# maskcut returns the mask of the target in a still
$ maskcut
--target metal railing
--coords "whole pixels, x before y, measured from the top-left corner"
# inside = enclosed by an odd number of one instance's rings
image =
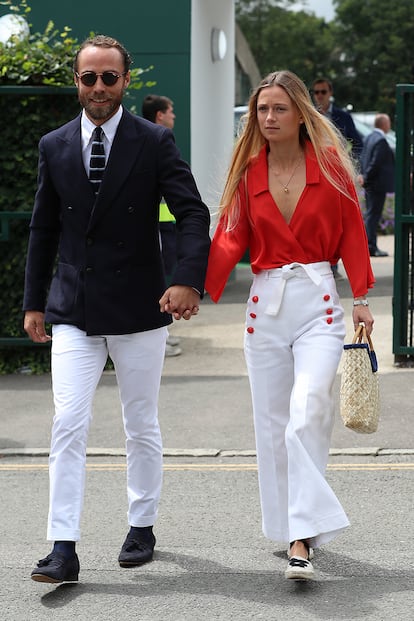
[[[414,366],[414,199],[413,184],[414,162],[414,84],[402,84],[397,86],[397,122],[396,173],[395,222],[394,292],[393,303],[393,351],[395,362],[398,366]]]

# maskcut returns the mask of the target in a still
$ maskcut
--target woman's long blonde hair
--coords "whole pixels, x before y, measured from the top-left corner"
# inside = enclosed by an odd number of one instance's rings
[[[227,224],[227,228],[232,228],[237,221],[239,212],[239,201],[238,190],[239,184],[252,158],[258,155],[266,141],[261,132],[257,120],[257,102],[259,95],[263,88],[277,85],[283,88],[296,106],[303,120],[299,132],[299,139],[302,149],[306,149],[306,142],[310,141],[313,146],[318,164],[323,175],[337,190],[353,200],[356,198],[349,193],[349,181],[355,179],[356,171],[353,161],[348,151],[349,148],[345,139],[337,128],[325,117],[315,109],[306,86],[297,75],[287,70],[282,70],[270,74],[262,80],[250,97],[247,115],[243,116],[244,127],[234,149],[219,209],[219,216],[224,216]]]

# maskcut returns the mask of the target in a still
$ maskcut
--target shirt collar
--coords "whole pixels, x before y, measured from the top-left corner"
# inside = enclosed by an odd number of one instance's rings
[[[111,118],[101,125],[101,127],[111,147],[120,121],[123,113],[123,107],[121,105],[115,114]],[[94,130],[96,126],[87,116],[84,109],[83,109],[81,117],[81,128],[82,142],[84,149],[89,144]]]

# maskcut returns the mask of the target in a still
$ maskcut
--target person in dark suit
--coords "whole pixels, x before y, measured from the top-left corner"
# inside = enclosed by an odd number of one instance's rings
[[[333,104],[333,83],[327,78],[321,77],[314,80],[311,91],[314,103],[319,112],[331,120],[333,124],[337,127],[349,143],[353,158],[359,164],[363,143],[362,138],[356,128],[351,115],[346,111]],[[338,269],[338,265],[333,265],[332,270],[335,278],[339,280],[343,278]]]
[[[160,204],[159,223],[162,255],[166,274],[167,282],[169,282],[174,272],[177,260],[177,241],[176,222],[163,198]],[[142,105],[142,115],[145,119],[173,130],[175,123],[174,103],[169,97],[153,94],[149,94],[144,99]],[[169,334],[167,339],[165,357],[174,357],[182,353],[179,337]]]
[[[386,257],[388,253],[377,248],[377,232],[385,202],[386,194],[394,192],[395,156],[385,136],[391,128],[390,116],[382,113],[375,116],[374,129],[372,133],[366,137],[361,157],[361,174],[358,179],[360,183],[364,188],[366,202],[365,223],[370,255],[374,257]]]
[[[160,204],[160,230],[162,254],[167,278],[167,282],[170,279],[175,269],[177,258],[177,248],[176,225],[174,217],[169,210],[163,198]],[[175,115],[173,106],[173,102],[169,97],[150,94],[144,98],[142,106],[142,115],[145,119],[173,130],[175,122]],[[169,339],[167,339],[167,344],[169,343]]]
[[[361,155],[363,143],[362,137],[357,130],[351,115],[346,111],[333,104],[333,83],[328,79],[323,77],[314,80],[312,87],[312,95],[315,106],[321,113],[328,117],[341,132],[345,138],[349,141],[354,159],[358,163]]]
[[[30,226],[24,294],[25,330],[34,342],[43,343],[51,338],[46,331],[44,322],[52,324],[52,382],[55,407],[49,460],[50,492],[47,538],[54,543],[51,553],[39,562],[31,575],[34,581],[49,582],[78,581],[79,565],[74,543],[80,538],[80,521],[84,491],[86,449],[94,393],[109,355],[114,365],[119,389],[126,440],[127,468],[128,522],[130,528],[118,558],[121,567],[137,566],[152,559],[155,542],[153,526],[157,516],[162,477],[162,444],[157,411],[159,390],[168,325],[175,319],[189,319],[198,313],[210,246],[208,209],[202,201],[187,163],[182,160],[170,130],[133,115],[122,106],[123,95],[130,82],[130,55],[120,42],[100,34],[83,42],[74,60],[74,78],[83,111],[78,117],[43,137],[39,144],[38,187]],[[179,242],[178,262],[171,284],[167,289],[159,241],[158,213],[160,196],[165,196],[177,222]]]
[[[175,219],[164,200],[162,199],[160,205],[160,229],[162,257],[164,261],[165,270],[168,281],[174,271],[177,260],[177,233]],[[174,107],[174,103],[170,98],[163,95],[156,95],[152,94],[146,96],[142,104],[142,116],[147,120],[170,129],[174,129],[175,120]],[[167,346],[170,341],[170,336],[167,340]]]

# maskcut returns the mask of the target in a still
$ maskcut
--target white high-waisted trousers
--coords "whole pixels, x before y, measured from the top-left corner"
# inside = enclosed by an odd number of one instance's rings
[[[317,547],[333,538],[349,525],[345,512],[325,478],[334,418],[333,386],[343,347],[345,324],[332,272],[328,262],[308,264],[293,263],[278,269],[263,271],[254,277],[247,306],[244,348],[252,395],[263,526],[263,533],[270,539],[285,543],[300,539],[309,539],[312,546]]]
[[[52,377],[55,412],[53,423],[49,464],[50,492],[47,537],[50,541],[63,540],[77,541],[80,537],[80,521],[83,504],[87,441],[89,428],[92,417],[92,404],[94,395],[109,354],[114,364],[122,407],[122,414],[126,438],[128,513],[128,523],[133,526],[152,526],[156,520],[162,481],[162,443],[158,420],[158,397],[164,358],[167,327],[128,335],[88,336],[76,327],[68,325],[55,325],[53,329],[52,352]],[[104,509],[101,505],[97,510],[97,514]]]

